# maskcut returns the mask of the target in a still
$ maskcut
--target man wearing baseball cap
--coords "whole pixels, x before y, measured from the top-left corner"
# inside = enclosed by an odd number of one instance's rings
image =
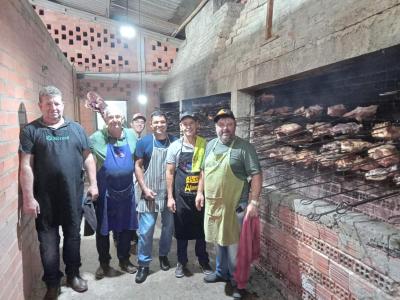
[[[204,209],[200,207],[197,210],[195,203],[198,187],[201,164],[204,158],[206,143],[204,138],[197,135],[199,124],[198,120],[194,114],[190,112],[183,112],[180,117],[180,128],[183,134],[181,138],[172,143],[168,149],[166,160],[167,165],[166,172],[166,176],[168,199],[167,205],[170,211],[174,213],[175,235],[177,242],[177,251],[178,261],[175,273],[176,278],[180,278],[191,274],[187,267],[188,258],[187,251],[188,240],[196,240],[195,249],[195,253],[197,257],[201,268],[204,274],[208,274],[212,273],[206,248],[206,243],[204,237]]]
[[[233,299],[241,299],[244,291],[238,288],[233,276],[236,268],[237,254],[241,226],[243,219],[258,216],[259,197],[262,185],[262,174],[258,158],[254,147],[247,141],[235,135],[236,127],[236,120],[232,111],[228,109],[221,109],[214,118],[217,136],[207,144],[205,158],[200,179],[198,194],[204,192],[205,201],[196,201],[199,208],[205,204],[205,217],[204,224],[206,241],[216,243],[216,271],[204,277],[205,283],[210,283],[229,280],[234,288]]]
[[[135,113],[132,118],[132,120],[130,124],[138,140],[139,139],[141,138],[141,135],[145,128],[146,120],[145,116],[143,114],[139,113]]]

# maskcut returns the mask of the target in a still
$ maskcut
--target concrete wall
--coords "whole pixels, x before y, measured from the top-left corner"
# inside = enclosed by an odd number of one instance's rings
[[[37,105],[39,89],[45,85],[52,84],[58,86],[63,93],[66,108],[64,113],[69,117],[74,119],[75,110],[74,106],[75,76],[73,69],[48,33],[42,22],[26,0],[5,0],[1,2],[0,17],[0,26],[2,30],[0,37],[0,254],[0,299],[27,299],[31,293],[32,289],[39,281],[42,271],[34,220],[20,215],[21,200],[18,187],[18,135],[22,125],[40,116],[40,112]]]
[[[399,0],[367,1],[358,1],[354,0],[342,1],[295,0],[275,1],[273,16],[272,39],[265,40],[265,30],[267,6],[267,0],[249,0],[246,4],[226,3],[217,11],[213,12],[213,1],[210,1],[186,28],[187,38],[185,45],[180,50],[169,77],[161,92],[162,101],[176,101],[254,87],[296,74],[301,73],[400,43],[400,28],[399,24],[400,4]]]

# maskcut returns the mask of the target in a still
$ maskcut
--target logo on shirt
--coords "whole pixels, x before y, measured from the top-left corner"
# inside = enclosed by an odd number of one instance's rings
[[[69,140],[69,136],[58,136],[46,135],[46,140],[49,141],[53,141],[57,142],[58,141],[62,141]]]

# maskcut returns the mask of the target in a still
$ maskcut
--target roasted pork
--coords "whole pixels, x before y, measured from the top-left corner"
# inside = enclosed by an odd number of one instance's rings
[[[346,140],[340,141],[341,147],[341,152],[354,153],[359,152],[372,147],[373,144],[359,139],[348,139]]]
[[[338,104],[338,105],[331,106],[327,108],[327,115],[334,117],[340,117],[344,115],[347,111],[346,107],[342,104]]]
[[[351,122],[347,123],[340,123],[332,127],[331,127],[330,131],[332,135],[349,134],[354,134],[359,132],[362,127],[362,125],[354,122]]]
[[[386,144],[387,145],[382,145],[368,150],[368,155],[373,159],[380,165],[384,167],[388,167],[395,164],[399,163],[400,159],[399,158],[399,153],[397,149],[394,145]]]
[[[370,105],[372,106],[362,107],[358,107],[355,109],[343,115],[343,117],[348,118],[353,118],[360,122],[364,120],[368,120],[373,118],[375,115],[377,111],[378,105]]]
[[[400,127],[394,125],[389,122],[382,122],[384,123],[379,123],[375,124],[372,130],[371,134],[373,137],[388,140],[394,140],[400,138]]]

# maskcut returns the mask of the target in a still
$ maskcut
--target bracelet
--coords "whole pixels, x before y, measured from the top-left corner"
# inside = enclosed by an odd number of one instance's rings
[[[258,208],[259,206],[259,201],[253,200],[251,200],[250,203],[251,204],[256,207]]]

